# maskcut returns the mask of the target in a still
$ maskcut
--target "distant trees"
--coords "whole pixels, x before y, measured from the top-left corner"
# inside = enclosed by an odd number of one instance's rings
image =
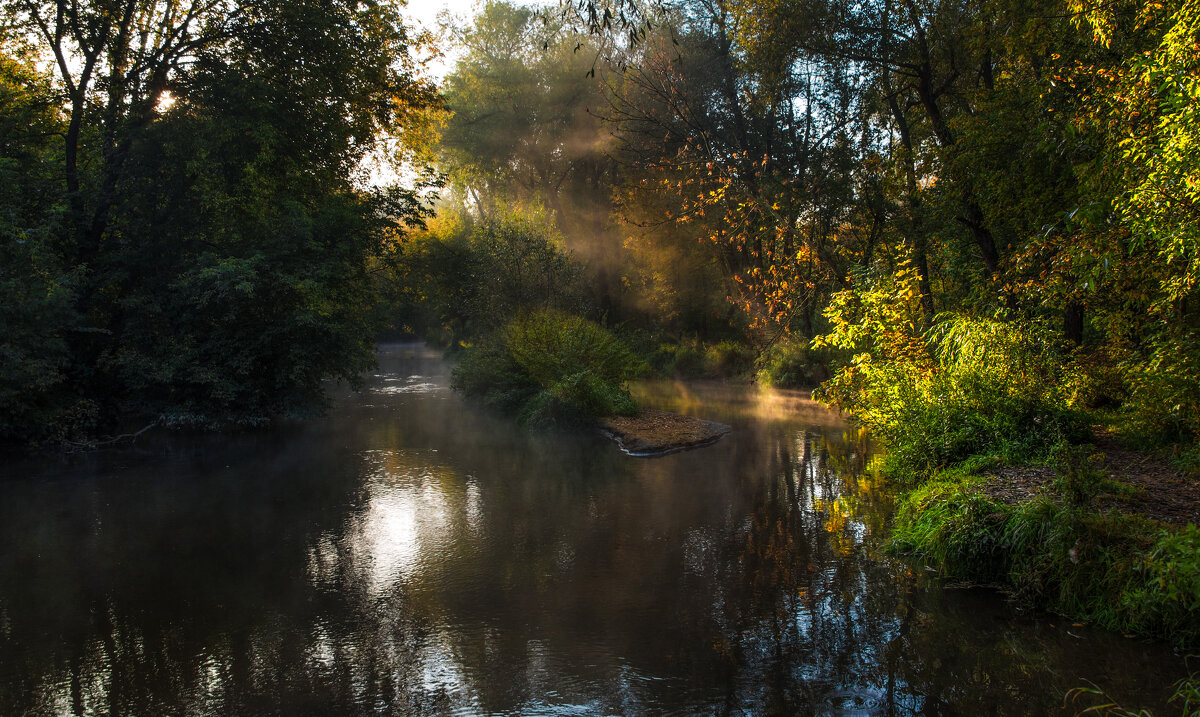
[[[8,33],[3,39],[3,91],[16,99],[0,108],[0,167],[6,185],[0,251],[6,255],[0,287],[8,294],[0,436],[7,440],[53,440],[77,433],[103,432],[134,416],[181,424],[259,423],[277,415],[304,414],[322,403],[321,380],[328,377],[354,378],[371,360],[373,329],[365,319],[374,300],[367,263],[390,248],[406,226],[420,222],[424,209],[412,191],[368,190],[355,177],[380,136],[401,134],[438,101],[433,89],[418,77],[399,10],[392,3],[136,0],[81,3],[6,0],[0,9]],[[38,73],[39,60],[49,60],[50,74]]]

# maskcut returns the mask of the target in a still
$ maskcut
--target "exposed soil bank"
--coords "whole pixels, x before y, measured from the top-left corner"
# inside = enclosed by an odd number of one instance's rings
[[[729,425],[654,409],[643,409],[636,416],[607,418],[601,422],[599,428],[602,433],[616,442],[621,449],[631,455],[645,457],[658,456],[707,445],[714,443],[730,431]]]
[[[1126,495],[1105,494],[1098,497],[1095,507],[1101,511],[1114,509],[1123,514],[1137,515],[1164,523],[1180,526],[1200,523],[1200,481],[1172,464],[1163,457],[1131,450],[1120,445],[1108,435],[1096,436],[1091,462],[1093,468],[1106,478],[1129,487],[1131,491]],[[990,497],[1011,505],[1016,505],[1050,492],[1056,474],[1053,468],[1046,466],[999,467],[986,472],[993,479],[984,490]]]

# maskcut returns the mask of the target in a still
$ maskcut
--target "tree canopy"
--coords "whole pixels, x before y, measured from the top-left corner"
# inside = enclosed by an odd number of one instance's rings
[[[373,357],[370,268],[425,211],[416,190],[368,188],[360,179],[363,161],[383,138],[402,135],[440,102],[433,87],[419,75],[399,6],[392,3],[132,0],[82,2],[3,2],[4,94],[0,168],[6,175],[2,235],[5,342],[0,433],[9,440],[55,440],[81,433],[113,432],[134,419],[180,424],[260,423],[278,415],[300,415],[320,406],[324,378],[354,379]]]

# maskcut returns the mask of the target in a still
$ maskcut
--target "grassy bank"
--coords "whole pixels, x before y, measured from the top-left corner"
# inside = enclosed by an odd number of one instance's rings
[[[831,330],[816,343],[854,353],[854,358],[816,393],[871,430],[887,452],[875,467],[903,490],[890,541],[891,550],[924,563],[952,581],[994,585],[1010,591],[1015,600],[1121,632],[1162,638],[1187,651],[1200,648],[1200,484],[1186,464],[1196,447],[1195,394],[1180,387],[1196,385],[1189,373],[1167,365],[1106,358],[1069,344],[1052,322],[1030,317],[941,314],[927,326],[912,272],[901,271],[892,279],[870,282],[838,295],[827,312]]]
[[[1187,650],[1200,647],[1200,532],[1195,525],[1172,525],[1117,508],[1101,509],[1096,501],[1106,497],[1119,498],[1129,490],[1125,484],[1095,474],[1082,476],[1062,469],[1056,485],[1029,498],[1015,501],[995,494],[995,476],[987,474],[978,461],[937,473],[903,497],[891,540],[891,549],[911,556],[939,570],[949,579],[999,585],[1010,589],[1018,600],[1116,631],[1159,637]]]

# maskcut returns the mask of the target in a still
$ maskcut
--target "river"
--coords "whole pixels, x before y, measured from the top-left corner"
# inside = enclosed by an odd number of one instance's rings
[[[0,714],[379,714],[628,715],[695,714],[1070,714],[1091,702],[1063,705],[1066,690],[1094,683],[1128,708],[1148,707],[1165,716],[1172,683],[1186,672],[1183,659],[1161,644],[1073,625],[1057,616],[1018,611],[991,589],[939,586],[924,569],[881,554],[892,499],[864,469],[871,446],[861,434],[801,395],[718,385],[659,385],[640,388],[644,403],[731,424],[733,432],[714,446],[653,459],[628,457],[600,436],[531,434],[462,401],[449,389],[447,364],[418,346],[383,346],[379,368],[360,393],[336,387],[327,417],[243,436],[148,435],[133,449],[5,462],[0,478]]]

